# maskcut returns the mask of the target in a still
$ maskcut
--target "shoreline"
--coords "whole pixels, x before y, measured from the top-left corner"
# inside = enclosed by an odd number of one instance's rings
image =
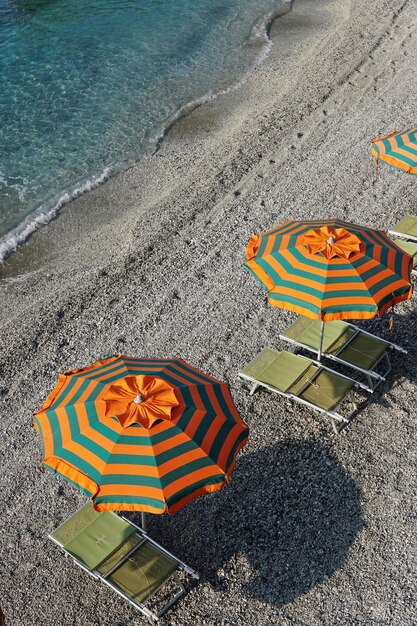
[[[115,621],[131,626],[146,623],[131,608],[61,556],[45,537],[84,502],[81,492],[50,473],[40,476],[41,444],[31,425],[31,413],[41,406],[62,371],[84,366],[115,353],[148,357],[179,357],[210,375],[228,382],[238,411],[250,428],[249,443],[239,455],[229,484],[216,494],[198,499],[174,515],[148,516],[149,534],[200,573],[201,579],[166,618],[172,626],[193,624],[243,626],[374,626],[410,626],[415,620],[417,597],[415,536],[417,449],[415,393],[417,378],[417,310],[414,299],[398,305],[392,332],[385,320],[374,320],[366,327],[408,349],[408,356],[393,355],[391,376],[362,407],[357,417],[337,438],[325,419],[264,391],[251,396],[236,374],[264,347],[286,348],[277,337],[294,319],[294,314],[268,305],[257,282],[241,266],[250,237],[288,219],[324,219],[330,216],[386,230],[407,213],[417,214],[417,181],[382,163],[376,183],[369,145],[371,138],[414,125],[415,110],[409,87],[417,77],[414,55],[417,38],[417,17],[411,1],[369,0],[365,11],[360,0],[297,0],[291,12],[271,24],[272,52],[242,88],[201,106],[174,124],[156,153],[76,200],[45,228],[38,230],[0,269],[0,397],[2,405],[2,496],[0,605],[12,626],[70,624],[110,626]]]
[[[268,61],[268,56],[262,64],[249,69],[247,74],[236,86],[232,85],[223,93],[196,105],[190,104],[191,110],[169,124],[155,152],[145,155],[141,160],[122,171],[116,173],[109,179],[64,205],[53,219],[40,229],[35,231],[13,252],[0,264],[0,280],[18,276],[28,272],[41,270],[43,262],[53,261],[56,253],[51,256],[47,252],[49,245],[56,252],[63,245],[67,250],[66,254],[70,255],[77,247],[77,242],[80,237],[84,238],[87,232],[95,236],[102,226],[104,233],[109,220],[117,223],[120,210],[117,206],[120,192],[126,194],[126,202],[121,210],[140,222],[142,211],[145,215],[151,205],[145,198],[148,191],[146,187],[149,179],[161,180],[165,178],[166,194],[171,192],[163,172],[164,168],[156,161],[162,152],[169,161],[169,165],[175,173],[175,160],[182,160],[183,147],[179,145],[177,153],[177,143],[182,143],[182,137],[191,136],[191,142],[187,142],[184,150],[193,150],[193,140],[200,134],[208,134],[210,143],[215,143],[216,136],[212,139],[211,134],[220,135],[222,125],[226,126],[233,117],[233,109],[240,105],[240,93],[247,83],[256,82],[256,75]],[[273,17],[266,32],[267,36],[276,29],[278,36],[291,41],[291,36],[287,38],[285,27],[281,28],[277,23],[280,17],[285,19],[285,14]],[[269,52],[280,65],[280,55],[288,60],[289,54],[284,43],[278,53],[279,41],[275,41],[274,45]],[[139,192],[136,200],[129,196],[129,185]],[[314,4],[318,6],[332,4],[329,0],[315,0]],[[106,210],[96,209],[99,196],[106,206]],[[115,198],[114,207],[108,206],[107,197]],[[305,6],[308,0],[297,0],[297,5]],[[142,185],[146,188],[141,194],[139,189]],[[213,122],[214,134],[209,126]],[[296,58],[292,65],[299,65]],[[209,127],[202,130],[208,123]],[[62,225],[61,232],[58,225]]]
[[[139,165],[143,159],[154,155],[159,149],[170,130],[176,123],[194,111],[198,107],[238,89],[242,87],[251,75],[268,56],[272,42],[269,36],[269,32],[273,22],[280,17],[291,11],[293,0],[281,0],[281,7],[263,16],[253,26],[245,43],[253,45],[262,39],[264,43],[245,72],[233,83],[218,91],[210,89],[207,93],[183,105],[167,120],[163,129],[160,133],[155,129],[155,135],[153,139],[153,147],[146,153],[140,154],[134,162],[121,167],[113,165],[108,165],[100,172],[91,175],[87,180],[79,182],[71,189],[55,194],[54,204],[43,210],[39,207],[27,217],[24,221],[11,231],[3,236],[0,242],[0,265],[32,236],[37,230],[46,226],[53,220],[58,218],[62,210],[68,208],[71,203],[86,193],[97,188],[115,176]]]

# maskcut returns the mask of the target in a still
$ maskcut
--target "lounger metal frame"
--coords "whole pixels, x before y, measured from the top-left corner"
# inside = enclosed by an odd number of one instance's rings
[[[156,623],[160,617],[164,615],[174,603],[186,594],[186,590],[180,579],[176,570],[162,582],[160,586],[151,593],[146,600],[150,599],[157,594],[161,587],[171,580],[175,580],[176,589],[171,592],[169,600],[164,605],[158,612],[152,611],[142,603],[134,600],[107,579],[113,573],[126,561],[133,555],[136,550],[146,542],[148,542],[158,550],[177,563],[178,567],[192,577],[198,580],[199,576],[195,571],[151,538],[144,529],[138,526],[123,516],[119,516],[125,521],[136,529],[135,534],[140,536],[143,539],[129,551],[103,576],[96,568],[90,570],[86,567],[75,557],[65,550],[64,546],[50,534],[48,538],[62,549],[66,557],[70,557],[82,569],[92,576],[95,580],[100,580],[147,617],[152,623]],[[80,511],[77,511],[60,525],[54,532],[58,530]],[[107,555],[105,560],[111,556]]]
[[[417,243],[417,236],[412,235],[404,232],[400,232],[392,230],[388,230],[388,234],[391,236],[394,236],[407,240]]]
[[[381,342],[387,344],[387,348],[394,349],[407,355],[407,350],[398,345],[381,338],[358,327],[352,324],[348,323],[349,327],[355,330],[354,334],[340,348],[334,355],[327,352],[322,352],[322,356],[346,366],[364,375],[368,381],[368,385],[355,381],[360,387],[369,392],[373,393],[379,384],[386,380],[386,376],[392,371],[391,362],[387,351],[382,355],[370,370],[365,369],[348,362],[338,356],[349,344],[352,340],[360,334],[364,334]],[[296,347],[295,353],[300,349],[304,349],[313,353],[317,354],[318,350],[308,345],[290,338],[283,334],[279,334],[279,338],[284,341],[293,345]],[[374,371],[383,360],[385,360],[386,368],[382,375]]]
[[[335,374],[340,377],[353,382],[355,386],[364,387],[360,383],[349,377],[341,374],[325,366],[320,362],[310,359],[305,359],[318,366],[317,370],[314,374],[299,390],[296,394],[285,392],[271,385],[258,380],[241,372],[238,373],[238,376],[253,383],[250,392],[252,396],[258,387],[263,387],[274,393],[293,400],[326,415],[330,418],[334,432],[337,434],[349,423],[358,409],[357,403],[350,399],[353,408],[346,417],[342,415],[335,410],[327,410],[303,399],[299,396],[310,386],[323,370]],[[347,401],[352,392],[350,392],[336,405],[335,409],[339,408],[343,402]]]

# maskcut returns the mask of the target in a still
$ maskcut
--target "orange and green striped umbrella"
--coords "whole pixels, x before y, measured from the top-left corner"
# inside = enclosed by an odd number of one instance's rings
[[[397,132],[393,131],[387,136],[376,139],[371,142],[371,151],[375,158],[377,168],[379,160],[384,161],[410,174],[417,175],[417,127],[409,130]]]
[[[413,259],[397,247],[384,232],[340,221],[289,221],[259,236],[252,237],[247,247],[247,258],[244,264],[262,284],[272,305],[288,309],[312,318],[320,318],[324,321],[343,319],[366,319],[381,315],[394,304],[411,297],[412,291],[410,276]]]
[[[96,510],[136,510],[155,513],[174,512],[199,495],[220,489],[232,473],[237,453],[247,442],[248,429],[239,416],[231,398],[229,386],[201,372],[180,359],[141,359],[119,355],[61,375],[55,387],[40,410],[34,414],[34,424],[43,439],[43,459],[41,466],[61,475],[91,498]]]

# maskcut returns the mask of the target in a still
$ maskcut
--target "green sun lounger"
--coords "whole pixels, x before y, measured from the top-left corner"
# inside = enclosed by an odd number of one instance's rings
[[[251,395],[261,386],[273,392],[293,400],[325,415],[331,419],[333,429],[337,433],[350,421],[357,410],[357,405],[351,400],[352,409],[347,415],[343,415],[337,411],[344,401],[348,402],[350,393],[356,382],[349,378],[333,371],[319,363],[300,355],[285,351],[279,352],[269,348],[264,348],[238,375],[243,379],[252,382]]]
[[[178,575],[178,571],[182,570],[194,578],[199,578],[194,571],[150,538],[144,530],[131,522],[111,511],[97,512],[89,502],[48,536],[50,539],[62,548],[67,556],[71,556],[80,567],[107,585],[145,615],[154,624],[175,602],[185,594],[185,588]],[[144,603],[153,603],[160,607],[151,609]]]
[[[358,382],[360,386],[368,391],[373,392],[378,384],[384,380],[391,370],[391,365],[388,350],[393,349],[406,353],[404,349],[363,330],[352,324],[342,321],[333,321],[324,324],[324,330],[322,348],[322,356],[349,367],[364,376],[366,384]],[[297,348],[302,348],[317,354],[319,345],[321,325],[320,321],[301,316],[280,336],[281,339],[290,343]]]
[[[417,217],[412,215],[406,215],[402,220],[395,225],[392,229],[388,231],[388,234],[391,235],[412,241],[417,242]]]

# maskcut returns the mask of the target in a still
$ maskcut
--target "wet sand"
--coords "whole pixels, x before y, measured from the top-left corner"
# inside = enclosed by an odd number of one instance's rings
[[[399,305],[391,333],[385,320],[371,322],[368,327],[408,348],[408,357],[393,355],[393,373],[347,429],[337,438],[327,421],[264,391],[249,397],[247,387],[237,379],[237,373],[263,346],[283,347],[277,336],[295,316],[265,304],[260,286],[241,265],[249,237],[288,219],[340,218],[386,230],[407,213],[417,213],[417,180],[382,163],[377,182],[369,146],[371,138],[415,125],[415,106],[417,13],[414,1],[360,1],[298,0],[291,13],[273,22],[271,55],[243,87],[202,106],[172,127],[156,154],[72,203],[9,258],[0,271],[0,390],[2,425],[0,597],[8,625],[135,625],[146,622],[128,605],[62,557],[46,535],[83,503],[83,496],[57,476],[40,474],[41,444],[31,424],[31,412],[40,407],[61,372],[118,353],[155,357],[177,356],[230,383],[236,406],[251,429],[250,442],[242,452],[230,482],[221,492],[199,499],[175,515],[149,516],[149,533],[200,572],[201,580],[162,623],[220,625],[284,624],[302,626],[405,625],[415,624],[417,551],[415,539],[417,446],[416,425],[417,336],[415,299]]]

